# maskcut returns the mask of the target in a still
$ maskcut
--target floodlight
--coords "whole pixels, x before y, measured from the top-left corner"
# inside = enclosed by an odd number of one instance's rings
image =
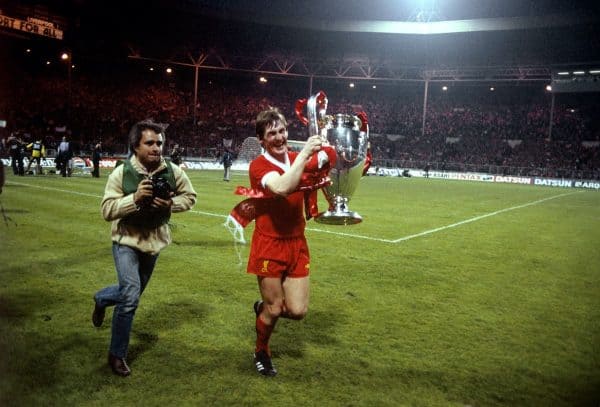
[[[166,68],[166,72],[169,74],[171,74],[173,72],[172,68],[168,67],[170,68]]]
[[[550,92],[551,90],[552,92],[552,86],[550,85],[546,85],[545,89]]]
[[[349,86],[350,88],[354,88],[355,86],[355,84],[354,83],[350,83]]]

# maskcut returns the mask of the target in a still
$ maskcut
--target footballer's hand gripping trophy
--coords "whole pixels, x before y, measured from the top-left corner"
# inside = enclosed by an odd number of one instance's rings
[[[329,204],[329,209],[317,216],[315,220],[320,223],[339,225],[355,224],[362,221],[362,217],[357,213],[349,209],[348,202],[354,193],[363,174],[368,148],[368,127],[366,114],[362,111],[356,115],[342,114],[326,115],[327,103],[327,98],[323,90],[307,99],[301,99],[296,102],[295,111],[299,120],[309,127],[309,136],[318,134],[335,149],[337,155],[336,166],[329,171],[332,184],[322,189]],[[307,117],[303,116],[303,111],[306,106]]]

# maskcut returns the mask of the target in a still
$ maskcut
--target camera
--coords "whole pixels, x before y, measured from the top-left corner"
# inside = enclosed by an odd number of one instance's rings
[[[153,197],[157,197],[161,199],[167,200],[171,198],[171,194],[172,190],[170,185],[166,179],[159,177],[155,176],[151,178],[152,183]]]

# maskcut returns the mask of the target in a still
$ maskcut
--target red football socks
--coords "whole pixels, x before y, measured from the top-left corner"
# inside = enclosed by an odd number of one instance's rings
[[[270,356],[271,354],[269,347],[269,340],[274,327],[274,325],[269,325],[265,324],[263,320],[259,317],[256,318],[256,331],[257,335],[256,344],[256,352],[263,350]]]

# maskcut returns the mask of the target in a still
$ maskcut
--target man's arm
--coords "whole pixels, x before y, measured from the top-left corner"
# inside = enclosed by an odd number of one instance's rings
[[[172,203],[171,212],[182,212],[191,209],[195,204],[197,195],[186,173],[182,169],[175,165],[172,165],[173,170],[176,181],[176,195],[172,199]]]
[[[114,170],[110,175],[107,182],[101,205],[101,210],[103,217],[106,221],[111,221],[122,218],[130,214],[134,213],[139,209],[134,200],[135,192],[125,196],[122,188],[123,164]]]
[[[289,170],[283,174],[271,173],[267,179],[265,187],[274,194],[285,197],[294,192],[297,188],[306,164],[307,164],[313,154],[321,149],[322,141],[319,136],[310,136],[302,149],[299,153]]]

